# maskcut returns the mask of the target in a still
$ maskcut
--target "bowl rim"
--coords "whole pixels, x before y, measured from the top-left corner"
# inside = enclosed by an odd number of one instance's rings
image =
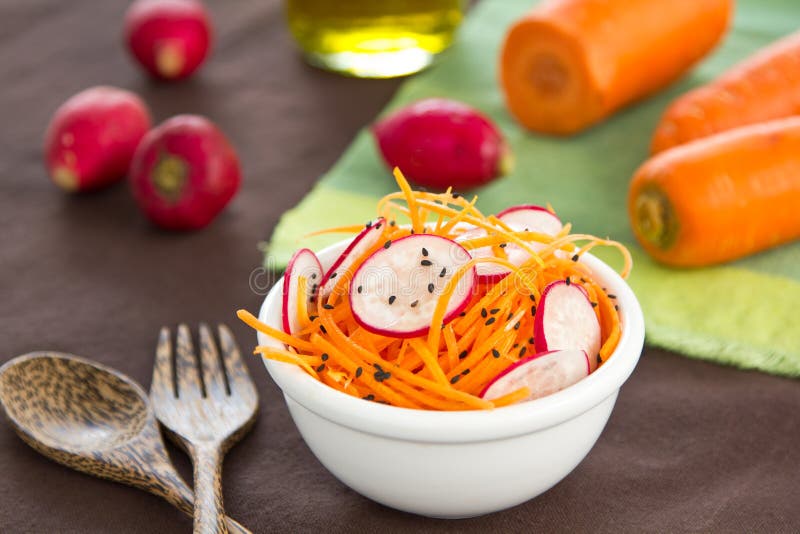
[[[577,383],[561,391],[543,398],[489,410],[474,410],[451,412],[403,408],[366,401],[343,393],[313,378],[293,364],[264,359],[265,368],[286,397],[310,411],[334,423],[362,432],[394,439],[432,443],[457,443],[503,439],[542,430],[573,418],[589,410],[617,392],[630,375],[638,362],[644,344],[644,320],[640,306],[631,288],[611,267],[596,257],[586,252],[581,259],[615,296],[620,309],[622,333],[617,347],[604,365]],[[280,329],[280,311],[283,282],[282,276],[267,293],[259,312],[259,320]],[[328,267],[350,240],[346,239],[325,248],[317,254],[324,269]],[[258,344],[282,348],[281,343],[259,332]],[[275,312],[278,320],[268,319]]]

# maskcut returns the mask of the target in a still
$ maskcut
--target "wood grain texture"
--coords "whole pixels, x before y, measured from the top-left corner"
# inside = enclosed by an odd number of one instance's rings
[[[56,462],[82,472],[142,489],[165,499],[188,516],[194,513],[192,490],[185,484],[171,464],[146,395],[140,386],[117,371],[76,356],[52,352],[35,352],[10,360],[0,370],[0,401],[8,419],[19,436],[34,449]],[[250,532],[233,520],[225,518],[229,532]]]
[[[170,435],[193,459],[195,492],[194,532],[212,534],[228,532],[223,521],[224,509],[221,481],[222,460],[225,452],[251,428],[257,414],[258,400],[256,391],[230,330],[222,324],[218,329],[219,349],[208,326],[202,323],[199,328],[199,351],[195,352],[189,327],[183,324],[178,327],[174,346],[169,328],[162,328],[159,335],[150,394],[155,413]]]

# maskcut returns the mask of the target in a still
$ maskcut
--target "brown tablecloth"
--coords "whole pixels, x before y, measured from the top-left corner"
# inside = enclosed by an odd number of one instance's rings
[[[184,84],[160,85],[146,81],[130,63],[119,42],[125,1],[71,0],[2,0],[0,7],[0,335],[0,360],[41,348],[81,354],[117,368],[149,387],[155,337],[160,326],[203,321],[230,323],[246,349],[254,342],[253,334],[232,315],[239,306],[257,310],[261,297],[249,289],[248,278],[261,261],[255,243],[266,238],[282,211],[290,207],[335,160],[357,130],[370,121],[398,86],[398,81],[359,81],[317,71],[299,62],[286,31],[280,3],[273,0],[214,1],[211,5],[218,35],[213,57],[198,77]],[[454,521],[431,520],[391,510],[363,498],[334,479],[313,457],[291,422],[281,396],[255,357],[249,363],[261,395],[261,417],[252,434],[228,454],[223,475],[227,512],[256,532],[503,531],[679,532],[684,531],[797,532],[800,528],[800,382],[701,363],[649,348],[623,390],[606,430],[583,463],[566,479],[541,497],[510,510],[477,519]],[[66,196],[49,183],[42,168],[41,139],[50,114],[67,96],[94,84],[112,84],[138,91],[160,121],[179,112],[203,113],[218,123],[238,148],[245,174],[243,189],[226,212],[208,230],[176,236],[156,231],[141,218],[124,184],[90,196]],[[166,503],[143,492],[79,474],[45,460],[21,442],[7,426],[0,426],[0,532],[190,532],[192,522]],[[172,448],[173,457],[185,476],[190,475],[186,458]]]

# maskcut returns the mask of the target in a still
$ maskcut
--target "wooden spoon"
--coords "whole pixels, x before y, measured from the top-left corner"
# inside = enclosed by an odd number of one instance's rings
[[[34,352],[15,358],[0,367],[0,403],[18,435],[30,446],[52,460],[82,472],[140,488],[163,498],[189,516],[193,515],[193,493],[180,477],[169,460],[153,411],[142,388],[128,377],[112,369],[76,356],[54,352]],[[247,529],[226,516],[226,526],[230,532],[249,533]]]

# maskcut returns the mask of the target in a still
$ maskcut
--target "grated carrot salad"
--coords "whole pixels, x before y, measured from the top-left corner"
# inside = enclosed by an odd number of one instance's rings
[[[571,234],[569,223],[555,236],[512,229],[496,217],[484,215],[475,207],[477,196],[470,201],[448,190],[441,194],[413,190],[397,168],[394,174],[401,191],[387,195],[377,203],[377,212],[385,221],[380,239],[337,278],[332,292],[326,297],[305,295],[301,282],[298,297],[300,331],[291,335],[265,324],[244,309],[236,313],[248,325],[285,345],[283,349],[258,345],[253,353],[272,359],[297,365],[312,377],[341,392],[364,399],[405,408],[437,410],[489,409],[516,403],[530,394],[526,387],[489,402],[478,395],[493,378],[520,359],[534,354],[533,323],[542,289],[556,279],[582,286],[589,296],[601,326],[601,348],[596,357],[600,366],[612,355],[620,337],[620,321],[614,295],[610,295],[594,279],[587,265],[579,261],[581,255],[598,245],[616,247],[625,258],[621,276],[627,277],[632,264],[629,252],[620,243],[586,234]],[[357,323],[349,307],[349,282],[358,267],[387,241],[418,233],[431,233],[452,239],[464,232],[464,224],[485,229],[488,235],[459,242],[467,250],[491,246],[495,258],[473,258],[458,270],[440,294],[428,333],[412,339],[371,333]],[[496,263],[512,271],[497,282],[479,282],[467,307],[449,323],[443,324],[448,302],[460,278],[478,263]],[[512,242],[530,254],[530,258],[518,267],[508,261],[503,247]],[[360,232],[364,226],[335,227],[326,232]],[[410,225],[397,224],[398,218],[410,220]]]

